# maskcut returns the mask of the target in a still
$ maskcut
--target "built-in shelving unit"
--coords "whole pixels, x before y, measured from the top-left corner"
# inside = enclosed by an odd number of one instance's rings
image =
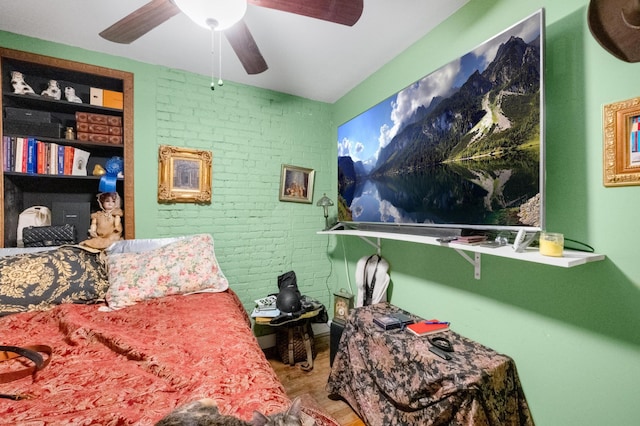
[[[409,234],[349,229],[333,229],[317,232],[320,234],[350,236],[355,236],[360,238],[377,249],[380,254],[381,247],[380,239],[386,239],[438,246],[453,249],[473,265],[474,269],[474,277],[480,280],[481,272],[481,255],[484,254],[549,265],[568,268],[577,266],[592,262],[604,260],[606,255],[570,250],[564,250],[563,257],[551,257],[541,255],[537,248],[529,248],[521,252],[516,252],[511,245],[507,245],[493,248],[480,245],[461,244],[452,242],[446,243],[438,241],[438,237]],[[473,259],[469,254],[473,253]]]
[[[96,197],[99,187],[100,176],[93,176],[93,170],[98,165],[104,167],[110,158],[121,157],[124,166],[123,177],[116,178],[116,191],[121,195],[123,212],[123,237],[129,239],[135,238],[133,163],[133,73],[9,49],[0,48],[0,127],[2,146],[0,153],[0,166],[3,170],[0,186],[0,247],[14,247],[17,242],[17,228],[20,212],[34,205],[48,207],[53,213],[53,220],[77,217],[79,226],[76,227],[78,241],[86,240],[90,222],[89,213],[100,209]],[[52,166],[55,150],[67,147],[74,152],[84,151],[89,155],[85,165],[86,173],[71,173]],[[19,171],[12,164],[18,161],[14,146],[27,138],[39,145],[38,167]],[[63,92],[59,99],[41,95],[52,81],[57,81],[62,93],[67,86],[73,88],[83,103],[67,101]],[[19,72],[35,93],[15,93],[11,79],[14,72]],[[117,125],[109,121],[106,126],[96,121],[97,117],[117,120]],[[64,134],[65,129],[73,129],[73,135]],[[109,102],[102,99],[102,94],[111,96]],[[120,102],[111,100],[112,96],[119,98]],[[84,136],[80,135],[80,123]]]

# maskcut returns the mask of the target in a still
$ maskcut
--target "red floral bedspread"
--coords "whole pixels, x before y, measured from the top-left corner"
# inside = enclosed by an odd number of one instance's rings
[[[19,345],[43,344],[53,347],[54,353],[49,366],[39,373],[34,382],[30,377],[0,385],[0,393],[29,393],[34,399],[18,401],[0,399],[0,423],[25,426],[50,424],[89,425],[151,425],[180,404],[204,397],[216,399],[221,412],[249,420],[254,409],[268,414],[286,409],[290,403],[284,389],[264,355],[251,331],[247,315],[233,291],[207,293],[184,296],[172,296],[151,300],[114,312],[99,312],[96,305],[61,305],[49,311],[18,314],[0,318],[0,344]]]

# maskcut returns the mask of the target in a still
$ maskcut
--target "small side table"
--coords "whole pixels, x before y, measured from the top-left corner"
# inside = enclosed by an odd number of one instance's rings
[[[269,322],[260,322],[260,324],[282,329],[286,329],[287,337],[287,347],[288,355],[287,360],[290,365],[295,365],[294,347],[296,333],[302,336],[306,352],[306,362],[301,364],[301,368],[306,371],[313,370],[313,365],[314,353],[313,355],[311,336],[313,334],[311,328],[311,320],[319,315],[323,308],[323,307],[307,312],[295,318],[277,324],[273,324]]]
[[[451,342],[454,348],[450,360],[444,360],[429,351],[431,344],[426,336],[419,337],[403,329],[384,330],[373,323],[374,318],[391,313],[408,313],[388,303],[380,303],[354,309],[350,314],[344,329],[327,383],[326,389],[329,395],[343,397],[368,426],[423,425],[427,426],[460,424],[533,426],[533,421],[513,359],[449,330],[438,334]]]

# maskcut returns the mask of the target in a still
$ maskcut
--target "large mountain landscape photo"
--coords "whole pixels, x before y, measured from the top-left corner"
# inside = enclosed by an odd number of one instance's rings
[[[427,76],[339,128],[338,188],[340,197],[342,221],[410,223],[414,224],[515,225],[539,226],[539,215],[528,215],[524,222],[521,210],[538,199],[540,191],[541,101],[541,39],[539,23],[532,17],[484,44],[463,57]],[[375,130],[362,131],[362,126],[372,126]],[[451,83],[439,86],[435,83],[444,81]]]

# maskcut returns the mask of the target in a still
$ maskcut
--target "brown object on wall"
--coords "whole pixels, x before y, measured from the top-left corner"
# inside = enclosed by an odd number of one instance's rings
[[[591,33],[603,48],[617,58],[630,63],[640,62],[640,0],[591,0],[588,9],[588,22]]]

